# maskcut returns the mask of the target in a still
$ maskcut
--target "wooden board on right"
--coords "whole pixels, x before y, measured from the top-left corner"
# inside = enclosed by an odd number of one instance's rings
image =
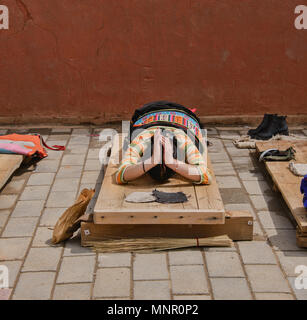
[[[0,191],[17,168],[18,169],[23,160],[24,156],[23,155],[9,154],[0,154]]]
[[[302,232],[307,232],[307,210],[303,206],[302,200],[303,196],[300,192],[300,186],[302,177],[296,176],[289,170],[289,162],[277,162],[265,162],[266,168],[276,186],[282,195],[299,227]],[[277,141],[263,142],[256,142],[256,150],[260,153],[268,149],[274,148],[280,150],[285,150],[292,146],[296,151],[295,157],[296,157],[295,163],[307,163],[307,140],[293,141],[289,141],[275,140]]]

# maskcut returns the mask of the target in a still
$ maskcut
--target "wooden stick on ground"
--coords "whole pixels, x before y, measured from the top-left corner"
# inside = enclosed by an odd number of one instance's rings
[[[150,238],[128,239],[113,239],[97,241],[87,241],[85,246],[92,246],[95,251],[108,253],[113,252],[123,252],[144,251],[148,252],[155,251],[159,251],[171,249],[175,249],[191,247],[202,247],[206,246],[219,247],[230,247],[233,243],[231,239],[226,235],[223,235],[214,237],[194,239],[168,238]]]

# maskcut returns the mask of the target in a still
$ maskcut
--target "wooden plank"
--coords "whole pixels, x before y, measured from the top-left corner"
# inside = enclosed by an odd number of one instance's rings
[[[222,200],[214,174],[213,175],[213,183],[208,186],[204,185],[198,186],[177,175],[169,179],[167,182],[160,184],[154,181],[148,174],[125,185],[117,185],[115,181],[115,175],[118,168],[121,157],[121,148],[123,137],[122,135],[118,135],[113,145],[109,162],[99,195],[94,210],[94,224],[183,224],[223,224],[225,220],[225,212]],[[151,191],[156,188],[158,190],[168,192],[181,191],[189,196],[189,202],[182,204],[161,204],[156,202],[150,203],[129,203],[124,200],[127,195],[136,191]],[[210,160],[209,159],[208,164],[209,169],[213,172]]]
[[[265,166],[269,174],[270,174],[275,185],[282,195],[293,216],[302,232],[307,232],[307,210],[303,206],[302,199],[302,195],[300,192],[300,186],[302,178],[294,175],[288,168],[289,162],[265,162]],[[281,150],[285,150],[291,146],[295,148],[296,152],[296,162],[307,163],[307,141],[284,141],[279,140],[272,142],[262,142],[256,143],[257,152],[262,152],[267,149],[274,148]]]
[[[269,149],[274,148],[280,150],[285,150],[292,146],[296,151],[295,155],[296,161],[296,162],[301,163],[306,163],[307,155],[307,140],[283,141],[285,140],[276,140],[272,141],[262,142],[257,142],[256,144],[256,148],[258,152],[262,152]]]
[[[124,209],[112,209],[112,211],[102,210],[98,213],[95,214],[94,220],[96,224],[159,224],[168,224],[216,224],[224,220],[224,211],[212,211],[212,209],[208,210],[194,210],[192,209],[188,210],[176,208],[177,209],[166,208],[162,208],[158,211],[151,208],[146,210],[142,209],[122,210]]]
[[[164,225],[147,224],[143,225],[117,225],[95,224],[91,222],[81,222],[81,242],[83,246],[86,245],[86,241],[98,241],[111,238],[139,238],[146,237],[191,238],[198,238],[215,236],[227,234],[232,240],[253,240],[253,216],[247,211],[231,211],[226,214],[225,224],[211,225],[184,225],[180,224]]]
[[[205,209],[220,210],[224,211],[224,207],[222,199],[219,190],[215,175],[212,166],[211,161],[209,155],[208,156],[208,167],[212,175],[212,181],[211,185],[207,186],[199,185],[194,185],[196,196],[198,202],[199,208]]]
[[[298,247],[307,248],[307,233],[303,233],[299,228],[297,228],[296,233],[296,242]]]
[[[0,191],[6,183],[10,177],[15,171],[17,169],[18,169],[23,160],[23,155],[7,154],[0,154]]]

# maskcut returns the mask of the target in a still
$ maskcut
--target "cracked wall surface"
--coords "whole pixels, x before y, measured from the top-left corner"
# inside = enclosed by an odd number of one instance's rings
[[[95,119],[111,120],[129,116],[136,107],[153,100],[166,99],[198,108],[199,115],[230,115],[274,113],[297,114],[307,114],[306,89],[307,68],[306,63],[307,50],[306,30],[295,30],[294,25],[294,9],[298,2],[294,0],[275,0],[267,1],[245,0],[99,0],[0,0],[0,4],[8,6],[10,18],[10,30],[0,30],[0,117],[17,119],[66,118]]]

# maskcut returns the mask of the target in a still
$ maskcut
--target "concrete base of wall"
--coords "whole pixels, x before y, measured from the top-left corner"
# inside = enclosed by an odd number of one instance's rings
[[[20,125],[26,127],[44,127],[52,125],[94,125],[94,126],[111,123],[117,123],[123,120],[131,120],[127,117],[123,118],[115,117],[110,118],[110,117],[99,118],[89,117],[67,117],[63,116],[59,117],[43,117],[35,118],[30,116],[28,117],[0,117],[0,124],[2,127],[7,126]],[[230,125],[247,125],[254,126],[259,124],[264,116],[254,115],[237,115],[235,116],[204,116],[200,117],[201,121],[205,124],[210,125]],[[300,115],[287,115],[287,121],[289,125],[307,125],[307,114]]]

